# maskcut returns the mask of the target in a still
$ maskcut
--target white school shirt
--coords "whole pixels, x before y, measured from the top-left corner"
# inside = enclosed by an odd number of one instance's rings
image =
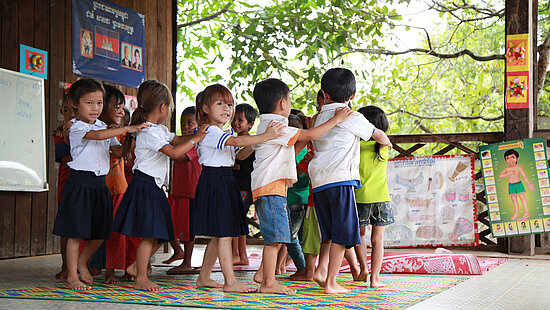
[[[268,126],[271,121],[280,122],[286,125],[283,135],[277,138],[257,144],[252,147],[255,151],[255,160],[253,164],[254,169],[251,175],[251,187],[252,191],[281,179],[289,179],[289,187],[297,181],[297,177],[295,157],[294,144],[289,145],[290,142],[299,133],[300,129],[293,127],[288,127],[288,119],[283,116],[275,114],[261,114],[259,125],[257,129],[257,134],[261,134],[265,132]]]
[[[360,154],[360,139],[369,140],[376,128],[361,114],[355,111],[348,119],[334,127],[322,136],[313,141],[313,145],[315,154],[308,167],[308,171],[314,193],[315,192],[332,186],[357,184],[360,187],[360,176],[359,172]],[[315,122],[315,126],[319,126],[332,118],[338,108],[346,108],[348,105],[341,103],[333,103],[324,105],[319,113]]]
[[[235,155],[238,148],[231,146],[226,146],[225,144],[228,139],[233,136],[234,133],[232,129],[225,131],[214,125],[207,127],[208,132],[201,141],[197,143],[197,153],[199,157],[199,162],[201,165],[213,167],[232,167],[235,162]]]
[[[93,125],[76,119],[71,119],[72,125],[69,132],[70,151],[72,160],[66,164],[72,169],[82,171],[87,171],[94,172],[96,176],[106,175],[108,173],[110,166],[110,158],[109,147],[112,146],[121,145],[115,137],[104,140],[96,140],[84,139],[84,136],[90,131],[94,131],[107,129],[107,125],[103,122],[97,119]]]
[[[169,144],[174,138],[176,134],[169,132],[167,127],[161,124],[155,124],[147,122],[151,126],[142,129],[136,136],[135,159],[133,171],[138,170],[146,174],[155,178],[155,182],[160,188],[166,182],[168,174],[170,160],[168,156],[159,151],[160,149]]]

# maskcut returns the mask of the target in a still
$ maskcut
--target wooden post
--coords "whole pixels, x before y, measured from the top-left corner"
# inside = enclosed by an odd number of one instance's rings
[[[537,32],[538,0],[505,0],[505,35],[522,34],[528,33],[530,40],[529,44],[530,48],[529,87],[528,86],[529,98],[529,108],[519,109],[505,109],[505,133],[509,135],[507,140],[514,140],[522,138],[529,138],[533,136],[534,122],[534,102],[536,86],[534,76],[535,65],[537,58],[536,36]],[[535,240],[534,235],[525,235],[527,236],[510,237],[508,240],[508,252],[511,254],[535,255]]]

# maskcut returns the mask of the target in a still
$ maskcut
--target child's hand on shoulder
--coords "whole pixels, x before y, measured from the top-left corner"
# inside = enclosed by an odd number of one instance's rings
[[[283,130],[287,127],[283,124],[284,123],[271,121],[266,130],[264,134],[271,139],[273,139],[284,135],[284,131]]]
[[[62,133],[63,137],[68,137],[69,135],[70,127],[74,124],[73,122],[69,120],[70,121],[65,121],[63,125],[63,131]]]
[[[204,124],[198,128],[196,133],[193,138],[193,141],[198,142],[202,140],[208,132],[207,130],[210,125],[206,124]]]
[[[345,108],[338,109],[334,116],[335,119],[340,123],[344,121],[350,117],[353,113],[354,111],[349,108],[345,107]]]
[[[137,124],[139,125],[134,125],[126,126],[126,131],[129,133],[134,133],[140,131],[144,128],[150,127],[150,125],[144,122],[145,123]]]

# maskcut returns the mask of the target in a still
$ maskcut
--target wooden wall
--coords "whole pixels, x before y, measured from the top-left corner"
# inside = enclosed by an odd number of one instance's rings
[[[71,32],[72,20],[71,16],[72,0],[0,0],[0,67],[15,71],[19,71],[19,43],[48,51],[48,78],[45,82],[47,153],[47,166],[49,191],[40,193],[12,192],[0,191],[0,258],[7,258],[59,253],[59,239],[51,234],[57,209],[57,166],[54,161],[54,146],[52,133],[62,119],[59,113],[63,93],[62,82],[74,83],[78,77],[71,72]],[[168,0],[110,0],[113,2],[146,15],[146,44],[145,79],[156,79],[167,84],[171,88],[175,87],[174,53],[175,49],[173,43],[175,22],[174,1]],[[135,96],[138,89],[122,86],[121,90],[126,94]]]

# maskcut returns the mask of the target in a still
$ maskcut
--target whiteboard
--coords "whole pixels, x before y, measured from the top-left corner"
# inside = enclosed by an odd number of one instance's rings
[[[44,91],[44,79],[0,68],[0,149],[0,190],[7,191],[48,191],[46,163],[45,116]]]

